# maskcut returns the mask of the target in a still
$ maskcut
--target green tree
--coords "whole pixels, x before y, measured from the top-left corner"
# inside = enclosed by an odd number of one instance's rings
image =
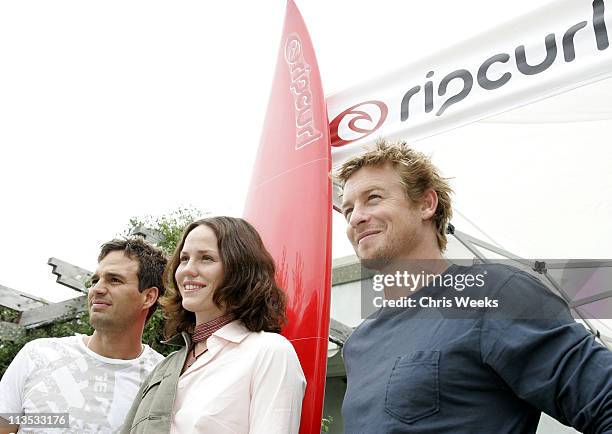
[[[208,214],[193,208],[180,208],[170,213],[160,217],[148,216],[131,218],[128,225],[120,236],[129,236],[137,229],[143,227],[149,229],[158,234],[160,239],[156,244],[168,257],[172,254],[186,226],[195,220],[202,218]]]

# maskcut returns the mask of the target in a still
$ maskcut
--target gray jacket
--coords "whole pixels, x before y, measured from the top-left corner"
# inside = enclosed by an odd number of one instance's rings
[[[142,384],[128,413],[121,432],[122,434],[139,433],[152,433],[161,434],[170,432],[173,406],[175,399],[179,377],[188,353],[187,349],[191,347],[191,336],[184,331],[181,335],[177,334],[165,343],[177,346],[185,345],[179,350],[169,355],[159,364]]]

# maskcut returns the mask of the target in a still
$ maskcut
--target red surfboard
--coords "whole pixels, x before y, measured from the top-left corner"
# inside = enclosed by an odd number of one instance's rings
[[[292,0],[288,0],[283,32],[272,89],[257,157],[243,216],[257,228],[276,262],[278,283],[288,292],[288,323],[282,333],[294,344],[308,382],[303,403],[300,434],[320,434],[327,361],[331,272],[331,183],[328,175],[331,165],[329,137],[326,107],[317,64],[311,41],[300,13]]]

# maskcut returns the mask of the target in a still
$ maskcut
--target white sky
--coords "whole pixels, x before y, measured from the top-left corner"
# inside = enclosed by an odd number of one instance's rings
[[[284,1],[181,2],[139,1],[84,2],[80,1],[0,2],[0,179],[2,203],[1,215],[0,284],[56,301],[76,294],[56,283],[46,260],[52,256],[94,270],[99,245],[124,230],[130,217],[165,214],[181,206],[191,206],[218,214],[241,215],[270,90],[285,9]],[[326,95],[406,64],[530,11],[546,1],[521,0],[493,3],[481,0],[431,2],[330,0],[297,0],[314,43]],[[349,254],[350,250],[335,246],[335,255]]]

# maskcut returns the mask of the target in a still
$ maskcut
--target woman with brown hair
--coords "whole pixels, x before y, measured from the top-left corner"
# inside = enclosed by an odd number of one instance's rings
[[[167,357],[144,382],[124,424],[124,433],[262,433],[298,433],[305,379],[293,347],[279,332],[285,320],[285,293],[275,284],[273,260],[255,229],[242,218],[214,217],[195,221],[186,228],[166,270],[167,292],[160,301],[166,318],[165,334],[169,344],[182,345],[181,349]]]

